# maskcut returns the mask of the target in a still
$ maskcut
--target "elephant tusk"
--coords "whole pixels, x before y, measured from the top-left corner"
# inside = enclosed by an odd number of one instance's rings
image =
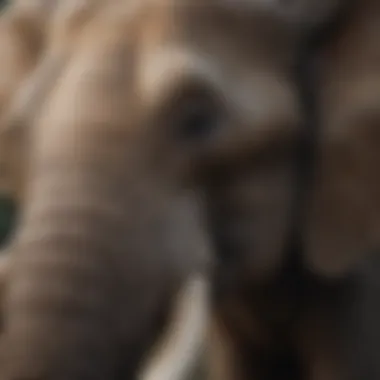
[[[209,302],[208,298],[209,284],[205,277],[200,275],[191,277],[182,289],[180,293],[173,312],[170,324],[166,332],[163,337],[154,348],[152,354],[148,359],[148,365],[144,366],[142,373],[139,378],[141,380],[181,380],[187,378],[196,364],[203,347],[207,327]]]

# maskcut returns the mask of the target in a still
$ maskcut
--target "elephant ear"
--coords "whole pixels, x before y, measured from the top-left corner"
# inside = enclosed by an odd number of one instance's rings
[[[316,160],[316,173],[311,200],[311,208],[306,225],[307,229],[305,245],[306,260],[313,271],[324,275],[339,276],[352,271],[373,252],[379,248],[380,238],[380,179],[379,175],[380,159],[380,67],[376,58],[380,53],[380,46],[377,41],[380,22],[380,7],[372,5],[371,1],[359,2],[339,32],[330,42],[319,62],[321,79],[317,82],[319,86],[320,116],[320,137]]]

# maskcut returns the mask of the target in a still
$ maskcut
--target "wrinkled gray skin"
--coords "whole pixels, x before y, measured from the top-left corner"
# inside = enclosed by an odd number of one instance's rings
[[[264,234],[255,258],[243,249],[241,256],[252,276],[262,266],[266,276],[275,272],[281,257],[281,241],[285,240],[292,196],[292,148],[298,132],[299,112],[293,86],[288,80],[293,38],[288,28],[270,12],[258,9],[248,14],[232,13],[211,0],[209,9],[184,1],[179,9],[172,0],[158,5],[142,2],[125,4],[109,1],[91,14],[89,20],[75,25],[52,41],[51,51],[57,51],[73,27],[77,28],[75,42],[68,53],[60,75],[47,87],[45,99],[26,118],[22,106],[13,116],[15,120],[33,124],[31,156],[28,168],[28,185],[19,232],[13,247],[14,260],[6,295],[5,327],[0,373],[2,379],[50,379],[59,378],[82,379],[109,379],[134,375],[143,354],[158,336],[173,298],[189,276],[206,271],[210,256],[210,239],[205,223],[203,196],[211,179],[208,169],[234,171],[233,166],[253,158],[253,166],[247,172],[250,176],[260,170],[261,158],[278,146],[286,147],[272,175],[263,174],[263,182],[274,192],[261,190],[260,182],[248,181],[258,191],[249,204],[249,219],[240,207],[236,215],[246,227],[264,223],[272,229],[272,234]],[[267,200],[271,213],[261,209],[263,196]],[[195,128],[189,107],[196,107],[196,124]],[[232,240],[252,239],[247,234]],[[244,180],[236,187],[244,191]],[[254,219],[252,212],[258,208],[260,212]]]
[[[265,352],[268,340],[272,345],[271,317],[279,315],[280,324],[292,315],[293,295],[288,299],[287,288],[279,281],[274,299],[265,286],[277,277],[285,260],[283,251],[288,238],[294,191],[294,147],[298,132],[299,115],[293,87],[289,80],[294,38],[279,18],[293,19],[303,15],[304,8],[276,12],[253,1],[249,13],[236,8],[221,9],[214,0],[208,10],[183,0],[182,7],[175,9],[176,1],[161,1],[158,6],[132,2],[127,6],[109,2],[84,14],[88,16],[65,20],[54,36],[44,61],[47,66],[31,79],[28,91],[39,93],[31,103],[19,96],[8,123],[33,125],[30,178],[20,232],[14,245],[15,259],[7,292],[1,372],[2,378],[126,378],[134,374],[145,351],[156,339],[165,322],[174,296],[191,274],[205,271],[210,255],[210,239],[217,243],[217,253],[221,254],[220,235],[227,237],[227,253],[234,256],[233,266],[216,279],[221,288],[232,278],[232,286],[217,303],[214,314],[228,322],[229,336],[242,334]],[[336,378],[334,348],[335,319],[331,318],[329,300],[313,298],[310,291],[310,302],[298,331],[292,331],[313,379]],[[251,378],[253,374],[241,354],[238,373],[222,372],[225,379]],[[194,103],[206,121],[199,130],[190,122],[187,108]],[[238,347],[251,360],[256,354],[239,340]],[[205,226],[204,211],[212,213],[212,235]],[[250,299],[242,291],[248,283],[254,288]],[[56,65],[60,68],[55,75],[43,75]],[[260,362],[253,372],[261,373]],[[215,215],[222,225],[215,227]],[[220,361],[216,364],[223,367],[228,361]]]

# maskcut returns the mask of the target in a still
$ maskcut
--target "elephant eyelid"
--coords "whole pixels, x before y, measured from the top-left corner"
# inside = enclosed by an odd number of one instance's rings
[[[161,113],[163,122],[168,125],[171,130],[170,132],[177,141],[195,143],[202,141],[211,137],[223,124],[227,111],[225,106],[216,92],[206,84],[195,81],[190,81],[182,84],[167,96]]]

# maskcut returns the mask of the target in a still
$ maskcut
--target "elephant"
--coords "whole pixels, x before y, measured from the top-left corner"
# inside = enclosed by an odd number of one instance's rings
[[[302,136],[302,116],[293,79],[295,29],[289,28],[304,11],[273,8],[274,2],[249,2],[250,10],[210,0],[208,9],[195,2],[162,1],[155,4],[144,2],[98,4],[85,24],[75,23],[75,33],[53,34],[51,49],[59,52],[60,73],[53,75],[54,84],[42,74],[30,88],[44,88],[43,103],[15,107],[8,124],[33,124],[30,176],[21,226],[14,245],[15,259],[6,293],[5,328],[2,375],[6,377],[47,377],[62,376],[98,378],[135,375],[148,347],[157,341],[162,326],[170,324],[168,311],[179,288],[183,289],[195,273],[208,273],[202,278],[212,278],[212,291],[209,346],[211,379],[271,379],[280,376],[287,378],[342,379],[337,324],[346,308],[345,295],[352,282],[322,279],[307,270],[292,237],[293,217],[298,193],[297,148]],[[177,367],[154,362],[144,375],[157,379],[155,370],[178,372]],[[205,269],[208,256],[218,263],[211,275]],[[182,251],[177,238],[183,232],[185,241],[194,244]],[[183,351],[173,349],[171,362],[178,365]],[[307,27],[321,21],[314,11]],[[206,308],[202,287],[199,308]],[[169,343],[177,340],[169,327]],[[73,44],[61,44],[68,35]],[[135,251],[129,255],[123,250],[127,247]],[[139,290],[141,299],[132,298]],[[310,245],[306,242],[306,260]],[[284,15],[292,21],[283,23]],[[160,327],[152,322],[161,319]]]
[[[213,277],[214,263],[231,250],[223,248],[224,226],[262,227],[255,255],[245,249],[244,241],[251,242],[250,235],[230,235],[229,243],[236,244],[236,262],[240,263],[242,281],[267,282],[275,276],[282,264],[282,251],[287,239],[295,190],[295,152],[301,132],[302,115],[292,74],[298,28],[265,3],[259,2],[248,12],[216,0],[209,0],[206,6],[198,1],[121,1],[96,2],[89,18],[71,25],[67,17],[62,24],[64,33],[53,33],[45,54],[62,62],[58,75],[42,76],[30,87],[38,90],[37,105],[33,91],[29,92],[30,103],[17,99],[8,119],[9,126],[29,124],[31,138],[28,179],[19,227],[12,246],[12,266],[6,285],[0,373],[4,378],[17,377],[124,378],[137,376],[149,347],[159,340],[168,324],[175,297],[194,278],[201,277],[200,304],[206,311],[197,321],[206,320],[208,302],[205,298],[208,278],[216,291],[225,294],[219,276]],[[239,197],[249,200],[245,214]],[[245,183],[255,191],[248,197]]]
[[[89,19],[63,17],[62,29],[52,35],[45,62],[48,68],[53,66],[53,75],[44,75],[48,70],[42,70],[30,82],[29,96],[17,99],[8,119],[9,126],[33,124],[30,177],[20,231],[14,244],[15,260],[6,295],[3,376],[86,376],[99,378],[120,373],[125,377],[135,374],[147,348],[156,340],[159,329],[152,321],[162,314],[168,319],[168,303],[192,274],[204,271],[206,256],[216,257],[219,263],[212,284],[211,373],[212,378],[249,378],[253,371],[259,378],[275,377],[267,369],[286,370],[295,347],[304,355],[314,378],[325,378],[324,368],[330,352],[324,339],[331,339],[330,307],[339,297],[324,295],[337,287],[319,283],[300,267],[299,256],[286,249],[292,230],[292,220],[297,189],[297,147],[302,135],[302,119],[293,78],[295,34],[300,32],[295,17],[304,21],[304,8],[290,10],[273,7],[274,2],[250,2],[250,10],[210,0],[208,10],[197,3],[166,1],[154,5],[143,2],[101,4],[93,1]],[[172,245],[179,228],[194,245],[185,252]],[[105,321],[122,321],[111,323],[122,336],[118,344]],[[148,304],[141,306],[133,297],[133,289],[138,289]],[[322,343],[309,344],[308,338],[314,327]],[[193,219],[187,214],[199,208],[208,215]],[[246,357],[256,360],[256,368],[247,368]],[[90,247],[88,253],[79,243],[81,235]],[[135,249],[133,256],[121,253],[126,246]],[[126,214],[134,205],[137,209],[131,221]],[[306,27],[320,19],[314,11]],[[45,293],[47,280],[58,287]],[[87,288],[77,290],[75,281],[84,281]],[[94,303],[77,305],[88,295]],[[184,193],[184,203],[178,199],[178,193]],[[59,313],[63,308],[68,315],[60,317]],[[199,296],[201,310],[206,302]],[[152,257],[153,248],[162,250]],[[59,249],[67,243],[71,249]],[[75,256],[84,256],[82,264]],[[120,355],[118,345],[126,349]]]

